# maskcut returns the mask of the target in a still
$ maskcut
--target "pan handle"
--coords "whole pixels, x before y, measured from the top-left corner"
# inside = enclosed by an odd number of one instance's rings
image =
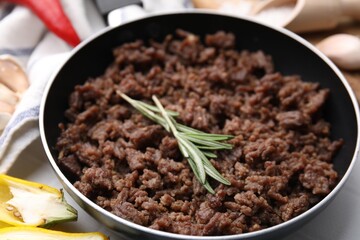
[[[143,5],[141,0],[94,0],[96,6],[100,13],[104,18],[106,21],[107,19],[107,15],[112,11],[126,6],[133,5],[137,5],[142,7]]]

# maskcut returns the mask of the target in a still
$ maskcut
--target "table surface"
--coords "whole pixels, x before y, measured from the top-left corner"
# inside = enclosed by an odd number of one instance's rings
[[[355,165],[354,169],[344,187],[330,205],[322,212],[300,229],[284,238],[284,240],[326,240],[335,239],[354,240],[359,238],[360,232],[359,224],[360,222],[360,188],[357,187],[360,182],[360,165],[359,160]],[[9,174],[15,176],[31,180],[45,183],[58,188],[62,188],[60,182],[58,181],[47,160],[39,138],[21,153],[15,164],[10,170]],[[86,213],[65,193],[65,196],[69,203],[76,207],[79,211],[79,217],[78,222],[62,224],[55,229],[72,232],[79,232],[100,231],[108,235],[112,239],[127,239],[110,230],[95,220]],[[340,26],[333,31],[307,34],[301,35],[306,39],[315,44],[326,36],[337,33],[350,33],[360,35],[360,23],[347,23]],[[342,71],[352,87],[359,101],[360,101],[360,71],[349,72]]]

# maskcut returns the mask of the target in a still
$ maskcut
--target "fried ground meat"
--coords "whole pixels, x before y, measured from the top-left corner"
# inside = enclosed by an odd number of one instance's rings
[[[341,147],[342,140],[330,140],[330,125],[322,116],[322,108],[329,94],[329,90],[320,88],[319,84],[302,81],[300,76],[284,76],[275,70],[271,57],[261,51],[253,52],[236,50],[236,37],[231,33],[219,32],[205,36],[204,41],[198,36],[180,29],[176,34],[167,36],[163,42],[149,41],[137,41],[121,45],[114,50],[114,63],[99,77],[90,79],[81,86],[76,86],[69,99],[69,107],[65,114],[69,121],[59,124],[61,131],[56,147],[59,152],[58,163],[77,189],[90,199],[117,216],[153,229],[188,235],[222,235],[237,234],[260,230],[286,221],[306,211],[328,194],[337,183],[337,173],[332,166],[332,158]],[[141,101],[152,103],[151,96],[156,95],[166,108],[178,112],[178,121],[191,127],[210,133],[235,135],[231,141],[234,149],[215,152],[218,157],[210,160],[215,168],[232,183],[228,187],[210,179],[210,183],[215,190],[215,194],[209,194],[196,179],[187,162],[179,151],[176,139],[164,129],[144,117],[116,94],[117,90]]]

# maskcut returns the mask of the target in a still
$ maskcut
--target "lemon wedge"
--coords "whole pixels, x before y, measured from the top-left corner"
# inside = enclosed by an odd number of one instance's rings
[[[8,227],[0,229],[0,239],[13,240],[25,240],[23,239],[30,240],[107,240],[108,238],[100,232],[78,233],[66,233],[66,232],[50,230],[41,228],[33,227]]]
[[[77,219],[77,211],[65,201],[62,191],[43,184],[24,180],[8,176],[9,175],[0,174],[0,228],[8,225],[17,226],[35,226],[48,227],[57,223],[62,222],[73,221]]]

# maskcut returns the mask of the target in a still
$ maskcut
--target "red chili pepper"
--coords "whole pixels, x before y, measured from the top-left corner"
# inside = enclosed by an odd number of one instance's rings
[[[34,12],[42,21],[47,27],[51,31],[72,46],[76,46],[81,41],[74,28],[64,11],[61,4],[60,0],[4,0],[13,3],[22,5],[28,8]]]

